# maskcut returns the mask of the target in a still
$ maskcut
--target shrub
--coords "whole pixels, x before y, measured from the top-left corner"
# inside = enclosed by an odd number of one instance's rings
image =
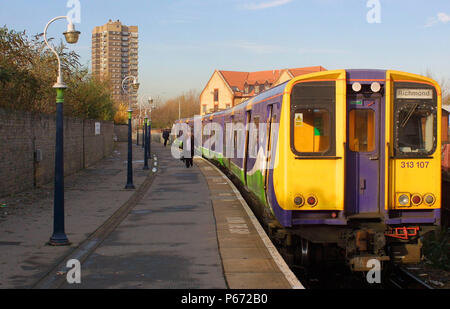
[[[44,113],[54,113],[56,109],[55,99],[56,95],[55,91],[52,87],[56,80],[57,74],[57,60],[54,54],[46,47],[41,34],[35,36],[30,39],[25,32],[16,32],[5,27],[0,27],[0,107],[6,109],[32,111]],[[79,63],[79,55],[72,51],[68,51],[66,46],[62,42],[54,48],[60,56],[64,81],[69,86],[66,92],[64,107],[65,115],[83,118],[110,120],[114,118],[115,110],[108,81],[98,80],[88,73],[88,69]],[[49,41],[53,41],[50,37]]]

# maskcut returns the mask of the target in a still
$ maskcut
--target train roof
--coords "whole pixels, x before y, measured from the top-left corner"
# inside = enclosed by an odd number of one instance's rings
[[[259,102],[277,95],[283,92],[286,86],[289,81],[287,81],[274,87],[268,89],[255,96],[252,97],[233,107],[231,107],[227,109],[212,113],[203,115],[202,118],[207,118],[220,116],[228,113],[232,110],[237,111],[239,111],[246,108],[248,104],[255,104]]]
[[[252,97],[233,107],[223,110],[201,116],[202,120],[214,118],[229,113],[230,111],[235,112],[239,112],[243,110],[246,110],[249,104],[256,104],[260,102],[280,94],[283,93],[287,85],[291,80],[288,81],[268,89]],[[384,78],[386,71],[385,69],[344,69],[349,74],[349,78],[370,78],[368,79]],[[442,107],[448,112],[450,112],[450,106]],[[188,119],[193,119],[191,118],[186,118],[180,121],[184,122]],[[319,73],[325,73],[330,71],[324,71]],[[317,74],[317,72],[311,74]]]

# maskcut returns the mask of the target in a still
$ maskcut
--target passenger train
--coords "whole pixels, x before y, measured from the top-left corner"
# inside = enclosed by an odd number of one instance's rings
[[[314,260],[338,257],[346,262],[353,271],[367,271],[372,267],[367,263],[372,259],[405,263],[416,263],[422,258],[420,237],[440,224],[441,192],[441,135],[448,136],[441,124],[441,89],[435,81],[423,76],[391,70],[352,70],[325,71],[299,76],[263,92],[232,108],[195,118],[182,119],[177,123],[188,125],[192,131],[202,129],[201,142],[195,141],[197,151],[229,172],[251,198],[254,211],[260,214],[270,233],[285,249],[292,261],[307,264]],[[214,142],[208,139],[215,132]]]

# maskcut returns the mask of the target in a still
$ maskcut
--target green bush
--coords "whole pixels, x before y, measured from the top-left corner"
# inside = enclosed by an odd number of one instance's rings
[[[56,82],[57,72],[57,60],[55,56],[46,46],[41,35],[36,35],[30,39],[25,32],[16,32],[5,27],[0,27],[0,107],[6,109],[31,111],[45,113],[54,113],[56,109],[55,99],[56,95],[52,86]],[[88,73],[88,69],[79,63],[79,55],[72,51],[68,51],[66,46],[62,42],[54,48],[60,56],[64,81],[68,86],[66,93],[64,107],[65,115],[87,119],[113,120],[115,110],[108,81],[102,81],[93,77]]]
[[[446,270],[450,270],[450,229],[443,227],[431,233],[424,239],[423,244],[423,249],[425,258],[434,266]]]

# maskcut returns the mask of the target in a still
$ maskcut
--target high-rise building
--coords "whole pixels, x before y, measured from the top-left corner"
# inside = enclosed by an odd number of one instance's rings
[[[126,92],[130,91],[131,101],[133,108],[137,103],[137,95],[132,89],[130,85],[134,79],[128,79],[124,87],[126,91],[125,93],[122,88],[122,82],[125,77],[132,75],[138,77],[138,26],[127,26],[122,24],[119,20],[115,21],[110,21],[102,26],[95,27],[92,33],[92,74],[101,78],[108,78],[111,80],[113,99],[116,102],[121,102],[128,103],[129,97]]]

